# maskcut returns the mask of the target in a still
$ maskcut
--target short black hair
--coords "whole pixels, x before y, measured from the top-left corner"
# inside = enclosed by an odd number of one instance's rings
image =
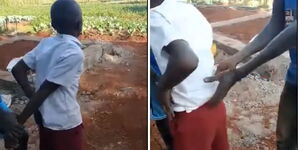
[[[75,36],[79,36],[82,30],[82,13],[80,7],[76,1],[74,0],[58,0],[52,5],[51,10],[51,23],[53,27],[58,33],[63,34],[70,34]]]

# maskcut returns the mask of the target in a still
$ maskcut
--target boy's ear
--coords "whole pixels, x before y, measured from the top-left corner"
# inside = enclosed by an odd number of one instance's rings
[[[78,32],[78,35],[80,35],[82,31],[82,27],[83,25],[82,21],[78,21],[76,25],[76,28]]]
[[[52,20],[51,22],[51,26],[57,31],[57,26]]]

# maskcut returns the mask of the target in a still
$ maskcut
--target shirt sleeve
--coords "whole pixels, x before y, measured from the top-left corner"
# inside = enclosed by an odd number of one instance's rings
[[[57,84],[62,86],[69,87],[72,85],[73,81],[77,79],[78,75],[79,77],[83,67],[83,54],[78,53],[77,53],[70,54],[59,59],[58,60],[54,66],[55,67],[51,68],[46,78],[49,81]]]
[[[25,54],[23,58],[22,58],[26,65],[33,70],[35,70],[36,66],[36,53],[35,55],[36,48],[32,50],[26,54]]]
[[[29,52],[24,55],[22,59],[29,68],[33,70],[36,70],[36,63],[37,51],[40,49],[42,49],[42,47],[44,40],[41,40],[37,46]]]
[[[154,51],[158,51],[157,50],[161,51],[163,47],[167,46],[169,44],[173,41],[181,39],[183,39],[182,35],[174,28],[174,25],[161,14],[157,12],[151,12],[150,17],[151,22],[150,29],[151,38],[150,41],[151,49],[152,47]]]

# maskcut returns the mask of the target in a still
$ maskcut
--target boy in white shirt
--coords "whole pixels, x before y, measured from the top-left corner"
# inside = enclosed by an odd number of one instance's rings
[[[212,28],[204,16],[193,6],[184,2],[173,0],[151,0],[150,23],[150,44],[157,63],[162,75],[158,84],[157,97],[161,102],[170,120],[171,131],[173,135],[174,150],[229,150],[226,128],[226,116],[225,107],[223,101],[214,106],[208,102],[216,90],[218,82],[208,83],[204,83],[203,79],[208,76],[214,75],[215,71],[214,62],[214,58],[211,50],[213,39]]]
[[[74,0],[58,0],[51,6],[51,21],[53,28],[59,33],[55,36],[43,39],[33,50],[28,53],[13,67],[12,72],[15,78],[25,92],[26,96],[30,98],[30,101],[24,109],[22,113],[17,117],[19,123],[23,125],[32,114],[35,114],[36,121],[39,126],[40,142],[40,150],[83,150],[83,133],[82,118],[79,105],[76,98],[79,85],[79,79],[83,69],[83,63],[84,55],[81,48],[81,44],[77,37],[81,34],[82,28],[82,15],[80,7]],[[35,71],[36,75],[35,86],[35,90],[32,89],[28,82],[27,73],[30,70]]]

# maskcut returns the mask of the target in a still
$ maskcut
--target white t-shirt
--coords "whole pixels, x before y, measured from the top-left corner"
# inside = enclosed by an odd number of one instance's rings
[[[172,89],[172,96],[174,103],[173,107],[174,111],[179,112],[185,111],[190,112],[205,104],[212,96],[216,90],[218,82],[208,83],[204,83],[203,78],[214,75],[215,72],[214,59],[211,49],[213,38],[212,29],[209,23],[206,19],[193,5],[178,1],[172,0],[165,0],[162,4],[150,10],[150,45],[162,75],[165,72],[168,61],[168,54],[162,48],[175,40],[182,39],[188,42],[191,48],[197,56],[199,60],[198,67],[183,81]]]
[[[81,44],[78,39],[72,36],[60,34],[56,36],[43,39],[34,49],[26,54],[23,58],[24,62],[33,70],[35,70],[36,74],[35,88],[38,90],[42,83],[46,80],[61,85],[61,86],[46,99],[40,107],[39,110],[41,113],[43,120],[43,126],[50,129],[55,130],[67,130],[76,127],[82,123],[82,118],[79,105],[76,98],[79,85],[80,76],[83,70],[83,65],[84,55],[81,49]]]

